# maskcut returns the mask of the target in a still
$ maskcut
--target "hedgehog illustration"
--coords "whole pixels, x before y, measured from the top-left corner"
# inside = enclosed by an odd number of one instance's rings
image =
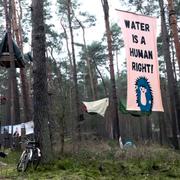
[[[153,102],[153,96],[151,87],[149,81],[148,83],[148,79],[145,77],[141,77],[137,78],[137,79],[135,83],[136,92],[136,96],[137,100],[136,101],[138,105],[138,106],[142,112],[150,112],[152,110]]]

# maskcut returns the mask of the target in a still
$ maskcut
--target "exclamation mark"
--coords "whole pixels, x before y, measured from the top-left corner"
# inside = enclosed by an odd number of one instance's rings
[[[153,73],[153,65],[151,65],[151,73]]]

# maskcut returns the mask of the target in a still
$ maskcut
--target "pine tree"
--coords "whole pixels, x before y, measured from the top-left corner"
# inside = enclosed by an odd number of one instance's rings
[[[40,145],[40,146],[42,153],[42,160],[45,164],[46,163],[50,162],[52,159],[52,153],[50,137],[48,121],[49,123],[49,118],[48,105],[48,97],[47,76],[47,69],[45,53],[46,52],[45,43],[45,36],[43,8],[44,7],[43,0],[33,0],[32,3],[32,36],[33,58],[33,80],[34,78],[33,87],[33,95],[34,93],[33,100],[34,113],[35,135],[36,140]]]

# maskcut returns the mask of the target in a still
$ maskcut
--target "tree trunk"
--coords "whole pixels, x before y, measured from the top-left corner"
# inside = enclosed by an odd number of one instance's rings
[[[73,75],[72,76],[73,72],[72,74],[73,70],[73,65],[72,61],[71,54],[69,47],[68,41],[68,37],[66,29],[61,21],[60,22],[62,27],[65,35],[66,45],[66,47],[68,54],[70,64],[71,72],[70,70],[71,75],[70,73],[70,79],[72,79]]]
[[[62,27],[65,35],[66,45],[66,47],[68,54],[70,65],[70,80],[72,83],[73,79],[73,65],[72,61],[71,54],[68,42],[68,37],[66,29],[61,21],[60,22]],[[72,92],[71,94],[73,88],[71,83],[70,85],[70,89],[69,93],[70,91],[69,98],[70,96],[69,105],[69,110],[70,112],[69,117],[72,121],[72,132],[71,130],[72,134],[72,136],[73,138],[75,133],[74,130],[75,132],[75,127],[74,127],[75,125],[73,117],[72,113],[73,114],[72,96]]]
[[[12,38],[11,31],[11,22],[12,18],[10,13],[12,10],[11,1],[4,0],[4,6],[6,22],[6,27],[8,38],[8,43],[10,59],[10,67],[9,76],[8,76],[10,80],[9,81],[9,87],[7,88],[11,88],[9,92],[10,94],[10,100],[9,104],[10,110],[11,117],[10,115],[11,121],[11,127],[15,123],[20,121],[20,114],[19,107],[17,107],[18,103],[19,102],[15,102],[18,100],[18,97],[16,97],[17,93],[17,89],[16,72],[14,58],[14,54]],[[11,134],[13,137],[13,128],[11,130]],[[13,142],[13,139],[11,139],[11,146]]]
[[[145,118],[146,124],[146,130],[147,136],[147,140],[150,141],[152,140],[152,126],[151,119],[150,118],[146,116]]]
[[[176,99],[177,100],[175,96],[177,89],[176,83],[173,75],[172,64],[170,58],[169,41],[168,33],[166,23],[165,17],[163,0],[159,0],[159,3],[161,11],[161,28],[163,43],[163,49],[164,59],[166,63],[167,72],[168,84],[168,89],[170,97],[170,101],[171,117],[172,128],[173,136],[173,143],[175,148],[178,149],[179,149],[179,146],[177,136],[178,132],[177,119],[176,103]]]
[[[179,68],[179,72],[180,70],[180,44],[178,32],[178,28],[177,23],[176,16],[174,8],[173,0],[168,0],[168,8],[169,12],[170,26],[172,31],[172,35],[174,39],[175,48],[176,52],[176,57],[178,62]],[[175,103],[176,103],[177,114],[177,118],[179,129],[180,132],[180,95],[178,90],[176,86],[176,90],[175,93],[176,99]]]
[[[170,115],[168,106],[169,98],[167,94],[166,88],[167,86],[165,82],[165,80],[161,79],[161,87],[162,97],[166,96],[166,99],[163,99],[162,104],[163,102],[164,112],[164,113],[159,112],[158,115],[159,122],[160,134],[160,139],[161,137],[160,142],[163,145],[167,144],[165,145],[167,145],[169,141],[168,140],[168,133],[167,129],[169,125],[170,117],[169,117]]]
[[[118,81],[120,78],[119,64],[118,53],[118,50],[115,50],[116,61],[117,71],[117,75]]]
[[[80,123],[80,109],[79,94],[78,90],[77,75],[76,60],[75,56],[74,41],[72,25],[72,21],[71,17],[72,13],[71,10],[72,12],[71,0],[68,0],[68,20],[70,32],[71,42],[72,53],[73,67],[73,77],[74,89],[73,87],[74,92],[74,96],[75,112],[76,128],[77,138],[77,142],[78,148],[79,150],[79,141],[81,141]]]
[[[46,52],[45,45],[45,35],[43,9],[43,0],[32,0],[32,36],[33,58],[33,76],[34,80],[33,85],[33,91],[34,95],[33,98],[34,120],[35,130],[35,138],[38,143],[39,143],[42,153],[42,161],[43,163],[47,163],[51,161],[52,159],[52,151],[50,137],[48,121],[49,123],[48,115],[49,117],[48,106],[48,96],[47,75],[47,69],[45,53]]]
[[[52,148],[54,152],[54,154],[59,154],[59,153],[63,154],[64,150],[64,140],[65,134],[64,136],[65,126],[65,122],[64,120],[65,116],[65,112],[66,106],[65,108],[65,103],[63,103],[65,98],[64,97],[65,95],[62,84],[63,84],[62,80],[61,67],[59,69],[56,62],[56,60],[53,55],[53,49],[52,47],[50,52],[53,63],[55,66],[55,73],[57,77],[58,87],[59,87],[58,96],[60,104],[59,105],[61,112],[59,112],[59,108],[57,114],[56,112],[56,117],[53,115],[55,110],[55,105],[53,102],[52,97],[54,97],[54,95],[53,94],[49,96],[50,101],[49,108],[51,115],[52,113],[50,131],[51,134]],[[60,136],[60,140],[59,138]]]
[[[86,62],[87,64],[89,77],[90,81],[90,85],[92,93],[92,97],[94,101],[95,99],[96,101],[97,97],[95,93],[95,89],[93,79],[93,75],[91,65],[91,60],[88,56],[86,41],[85,36],[85,31],[84,27],[80,21],[76,18],[77,21],[82,29],[83,33],[83,37],[84,49]]]
[[[15,76],[14,82],[11,82],[15,85],[13,85],[15,89],[14,94],[15,97],[14,98],[15,114],[15,124],[20,124],[21,123],[20,114],[20,107],[19,96],[19,92],[18,85],[16,77],[16,70],[14,67],[14,72],[13,73],[14,75],[12,76]]]
[[[144,143],[145,140],[144,131],[143,132],[144,126],[144,121],[143,117],[140,117],[140,133],[141,139]]]
[[[180,45],[178,33],[177,23],[175,11],[174,7],[173,0],[167,0],[168,2],[169,17],[170,21],[170,25],[172,32],[172,33],[174,40],[175,47],[176,51],[176,55],[179,67],[179,71],[180,69]]]
[[[22,121],[25,122],[31,121],[32,119],[32,114],[30,106],[30,101],[28,84],[26,76],[25,70],[24,68],[20,68],[20,73],[22,88],[23,103],[24,117]],[[12,1],[13,9],[13,29],[16,39],[17,44],[19,47],[22,53],[23,53],[23,44],[21,37],[22,37],[21,32],[22,34],[21,28],[20,19],[18,21],[17,17],[17,14],[16,15],[17,9],[15,0]],[[18,16],[18,17],[21,18],[21,14],[20,16]],[[21,13],[22,15],[22,12]]]
[[[162,113],[158,113],[159,124],[160,132],[160,144],[163,145],[167,145],[168,144],[168,140],[167,135],[166,126],[163,114]]]
[[[114,71],[113,61],[112,46],[112,37],[109,24],[109,8],[108,1],[106,0],[101,0],[103,8],[104,13],[104,17],[106,30],[107,39],[108,49],[108,53],[110,64],[110,69],[111,85],[111,89],[110,106],[112,109],[112,115],[113,133],[113,138],[115,139],[119,139],[120,134],[119,125],[118,110],[118,106],[116,90],[115,78]]]
[[[100,70],[98,68],[96,64],[95,63],[95,67],[97,71],[98,72],[100,77],[102,81],[102,83],[104,87],[104,93],[107,98],[108,94],[108,93],[105,82]]]
[[[175,56],[174,45],[172,41],[173,41],[171,37],[170,43],[172,55],[172,62],[174,74],[174,76],[177,83],[177,76],[176,67]],[[180,71],[180,70],[179,69],[179,71]]]
[[[5,125],[10,125],[11,123],[11,114],[10,110],[11,106],[11,78],[10,80],[11,74],[10,69],[8,69],[8,72],[7,77],[8,75],[7,86],[8,88],[6,93],[7,99],[6,114],[6,121]]]
[[[85,37],[85,32],[83,28],[83,37],[85,49],[86,59],[87,66],[88,68],[88,72],[90,80],[91,89],[92,93],[92,96],[93,100],[97,100],[97,95],[94,82],[93,79],[93,75],[92,71],[91,64],[92,63],[89,57],[88,57],[86,44]]]

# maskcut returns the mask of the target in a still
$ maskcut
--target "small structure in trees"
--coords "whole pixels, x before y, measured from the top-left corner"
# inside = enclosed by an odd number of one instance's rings
[[[8,36],[6,32],[5,35],[0,43],[0,66],[7,68],[10,68],[11,60],[9,50],[8,40]],[[24,68],[25,66],[24,59],[23,61],[23,56],[19,48],[13,39],[12,38],[13,46],[14,56],[15,68]]]
[[[12,126],[15,122],[14,123],[15,114],[14,99],[12,98],[16,97],[12,94],[14,94],[15,80],[14,78],[16,78],[12,73],[14,74],[15,70],[15,68],[24,68],[25,66],[24,59],[23,61],[23,56],[19,48],[16,43],[12,38],[11,40],[12,44],[9,43],[8,40],[8,33],[6,32],[1,42],[0,43],[0,66],[10,69],[11,73],[11,76],[9,76],[11,82],[12,88],[13,86],[12,91],[10,88],[11,97],[7,100],[11,103],[13,103],[13,111],[14,111],[11,115],[11,124]],[[4,132],[4,144],[6,147],[6,144],[10,144],[10,142],[6,142],[11,140],[8,138],[9,134],[6,134],[6,136]],[[0,104],[4,104],[7,99],[6,97],[1,96],[0,99]],[[11,37],[11,36],[9,37],[10,39]],[[12,129],[12,131],[11,134],[13,131]],[[13,69],[13,73],[12,71]]]

